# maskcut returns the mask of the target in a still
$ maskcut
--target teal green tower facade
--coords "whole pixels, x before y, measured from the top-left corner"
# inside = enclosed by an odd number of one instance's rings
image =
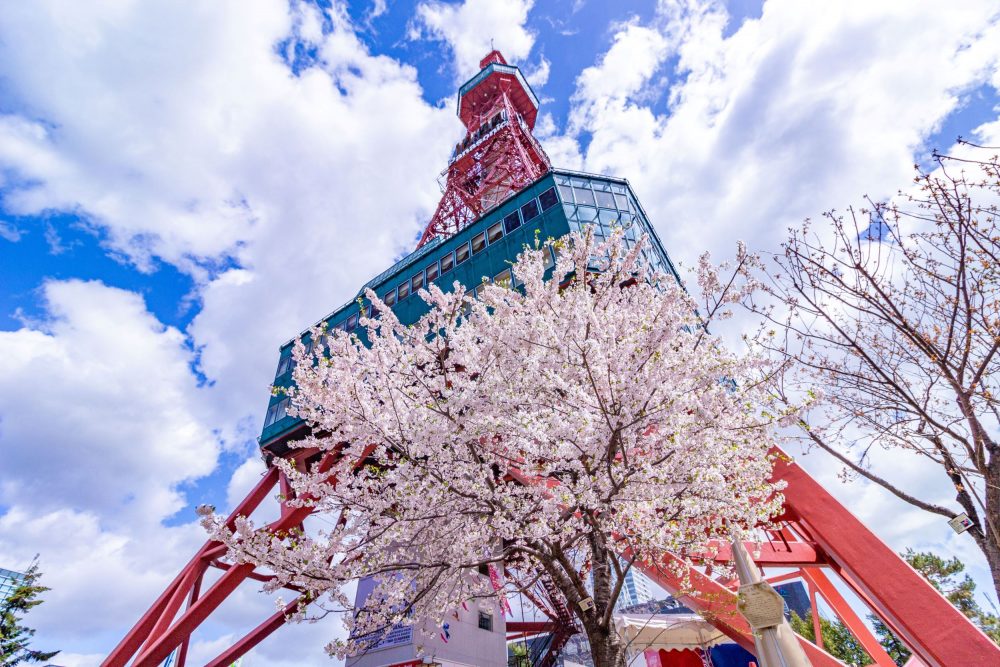
[[[363,293],[369,288],[378,294],[404,324],[414,323],[429,309],[419,295],[419,290],[432,282],[449,291],[457,281],[465,291],[473,290],[487,280],[510,279],[509,267],[526,245],[534,245],[537,239],[557,238],[589,226],[598,240],[607,237],[615,225],[624,228],[626,244],[632,245],[645,235],[650,239],[644,250],[650,266],[678,275],[638,199],[625,179],[553,169],[453,235],[436,237],[361,286],[356,296],[315,324],[350,332],[358,330],[362,310],[371,308]],[[269,400],[259,441],[265,456],[280,456],[289,450],[288,442],[306,434],[306,424],[287,414],[289,399],[279,390]],[[291,386],[293,338],[281,346],[273,385],[279,389]],[[310,332],[298,334],[307,346],[311,344]]]

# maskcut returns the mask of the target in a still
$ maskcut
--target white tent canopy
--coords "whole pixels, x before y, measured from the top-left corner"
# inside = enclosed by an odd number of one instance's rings
[[[708,648],[717,644],[732,642],[729,638],[696,613],[687,614],[657,614],[653,615],[631,614],[614,615],[615,623],[620,636],[628,642],[630,655],[642,654],[646,650],[667,650],[691,648]]]

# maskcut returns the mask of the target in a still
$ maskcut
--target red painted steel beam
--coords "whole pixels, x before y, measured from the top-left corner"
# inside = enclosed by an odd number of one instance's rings
[[[164,609],[187,574],[189,569],[198,562],[199,554],[180,572],[166,589],[102,663],[102,667],[123,667],[141,646],[151,630],[163,613]]]
[[[810,592],[818,591],[852,634],[861,644],[864,649],[879,667],[895,667],[895,663],[872,633],[843,597],[826,575],[820,570],[804,570],[800,572],[809,585]],[[813,623],[818,626],[818,614],[814,614]]]
[[[272,581],[276,578],[274,575],[267,575],[253,571],[246,578],[265,583]],[[226,571],[234,567],[231,563],[215,560],[210,564],[215,568]],[[286,583],[281,587],[300,593],[304,592],[302,588],[296,585],[290,583]]]
[[[663,554],[662,563],[653,565],[636,561],[634,566],[638,568],[658,585],[677,597],[687,606],[700,614],[711,624],[745,649],[755,654],[756,650],[751,627],[736,607],[737,597],[735,593],[706,575],[686,565],[682,560],[671,554]],[[813,667],[843,667],[843,663],[802,637],[797,638]],[[685,582],[672,571],[672,567],[680,567],[685,569],[690,581]],[[627,550],[622,556],[629,558]]]
[[[199,562],[188,568],[184,579],[174,592],[139,652],[141,654],[167,630],[184,601],[192,591],[195,584],[202,576],[207,568],[205,562]]]
[[[813,542],[793,541],[786,544],[780,543],[761,543],[745,542],[745,547],[755,563],[764,567],[795,567],[818,566],[824,564],[826,560]],[[691,558],[697,560],[711,561],[717,563],[728,563],[733,561],[731,544],[713,541],[709,545],[713,548],[706,553],[692,553]],[[715,555],[707,555],[715,550]]]
[[[506,633],[511,634],[538,633],[550,632],[554,630],[556,624],[550,621],[515,621],[506,623]]]
[[[178,619],[176,623],[137,658],[131,667],[154,667],[162,663],[173,650],[232,593],[253,569],[251,564],[238,565],[227,571],[220,578],[199,600]]]
[[[276,612],[229,648],[210,662],[206,663],[206,667],[224,667],[235,662],[285,623],[287,615],[293,612],[302,599],[301,597],[288,604],[280,611]]]
[[[186,667],[186,662],[190,641],[190,634],[182,642],[178,653],[178,657],[176,667]],[[196,602],[200,594],[200,590],[204,575],[204,572],[195,582],[192,588],[188,604],[188,609]]]
[[[845,581],[858,587],[863,598],[870,600],[874,608],[928,667],[963,665],[1000,665],[1000,649],[905,562],[799,466],[790,460],[780,459],[775,464],[774,479],[787,482],[784,494],[788,510],[835,564],[846,573]]]

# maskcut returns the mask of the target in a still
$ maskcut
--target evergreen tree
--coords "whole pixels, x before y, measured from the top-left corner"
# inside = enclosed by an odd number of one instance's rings
[[[902,557],[960,611],[964,614],[995,642],[1000,643],[1000,617],[982,609],[975,599],[975,583],[967,573],[960,581],[957,577],[965,571],[965,565],[957,557],[946,560],[931,552],[917,552],[908,548]],[[891,631],[881,620],[871,614],[870,618],[880,642],[897,665],[903,665],[912,653]]]
[[[820,616],[823,649],[828,653],[849,665],[863,666],[874,663],[871,658],[846,626],[840,620],[832,621]],[[815,643],[815,636],[811,611],[803,618],[792,612],[790,620],[790,625],[795,632]]]
[[[60,651],[44,652],[30,649],[28,645],[36,631],[21,624],[23,617],[28,611],[42,603],[39,596],[49,589],[37,583],[41,575],[36,557],[27,571],[17,583],[15,587],[0,603],[0,667],[12,667],[22,663],[45,662],[57,655]]]

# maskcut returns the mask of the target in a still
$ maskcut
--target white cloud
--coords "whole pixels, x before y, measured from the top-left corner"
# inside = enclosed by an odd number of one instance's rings
[[[528,84],[533,88],[537,89],[543,87],[547,83],[550,73],[551,62],[542,55],[538,64],[525,71],[525,78]]]
[[[240,465],[233,473],[227,486],[227,509],[217,508],[221,512],[235,508],[260,480],[265,471],[265,467],[259,456],[253,456]]]
[[[42,596],[44,603],[31,612],[29,625],[39,631],[34,645],[43,650],[48,647],[108,652],[169,582],[204,539],[204,533],[197,524],[191,523],[173,528],[164,528],[154,521],[137,521],[110,530],[106,524],[107,515],[63,509],[45,512],[25,503],[0,516],[0,555],[8,567],[25,566],[35,554],[40,554],[41,583],[52,589]]]
[[[11,223],[1,220],[0,221],[0,237],[12,243],[18,242],[21,238],[23,234],[22,230]]]
[[[42,290],[47,310],[45,319],[13,332],[0,332],[0,438],[4,451],[4,475],[0,487],[0,503],[8,505],[26,504],[41,510],[71,507],[115,515],[124,519],[158,521],[185,505],[175,485],[208,474],[214,467],[218,450],[217,440],[206,423],[197,382],[190,369],[193,358],[181,331],[163,326],[147,311],[141,296],[94,282],[47,282]]]
[[[689,260],[708,246],[718,252],[731,252],[731,239],[748,238],[753,246],[772,249],[785,228],[827,208],[852,202],[865,192],[886,196],[909,181],[915,151],[956,106],[961,91],[989,80],[996,67],[1000,38],[993,3],[966,3],[959,10],[936,3],[815,3],[769,0],[759,19],[749,20],[728,36],[724,33],[728,17],[720,4],[711,2],[663,2],[655,19],[644,25],[634,21],[619,27],[608,53],[578,78],[567,136],[586,144],[584,168],[629,176],[672,253]]]
[[[0,562],[11,568],[25,567],[34,555],[40,553],[44,584],[52,589],[31,616],[32,627],[38,628],[37,647],[64,648],[69,654],[61,664],[98,665],[94,652],[108,651],[204,539],[203,530],[192,521],[169,529],[160,522],[188,504],[177,485],[206,475],[215,467],[219,446],[200,404],[202,392],[189,368],[194,358],[181,332],[160,324],[146,309],[141,296],[98,282],[47,282],[42,289],[46,307],[44,319],[26,324],[21,330],[0,333],[0,443],[4,473],[0,488]]]
[[[452,50],[457,78],[464,81],[479,70],[479,62],[491,49],[491,44],[503,53],[508,62],[517,63],[527,58],[535,42],[535,35],[525,27],[529,12],[534,4],[534,0],[509,0],[501,3],[490,0],[469,0],[456,4],[433,0],[429,0],[418,5],[411,29],[411,38],[423,37],[445,41]]]

